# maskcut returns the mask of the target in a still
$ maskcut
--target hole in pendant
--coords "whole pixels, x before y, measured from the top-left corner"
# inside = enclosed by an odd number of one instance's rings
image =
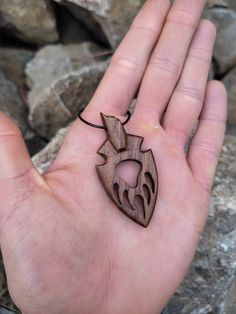
[[[154,194],[155,190],[155,184],[151,174],[148,172],[145,173],[146,183],[147,181],[147,186],[149,186]]]
[[[143,215],[144,219],[146,218],[144,203],[143,197],[139,195],[136,195],[134,199],[134,206],[135,210],[136,210]]]
[[[135,210],[134,209],[131,204],[129,200],[128,192],[126,189],[123,194],[123,203],[124,207],[125,207],[131,210]]]
[[[143,188],[144,195],[147,201],[148,205],[150,204],[151,198],[151,193],[149,187],[145,184],[144,183]]]
[[[119,204],[121,204],[120,198],[119,195],[119,184],[117,183],[116,182],[113,186],[113,190],[115,197]]]
[[[141,169],[141,165],[139,162],[132,160],[124,160],[126,161],[121,161],[116,167],[116,174],[126,182],[129,187],[134,188],[137,186],[138,177],[140,173]]]

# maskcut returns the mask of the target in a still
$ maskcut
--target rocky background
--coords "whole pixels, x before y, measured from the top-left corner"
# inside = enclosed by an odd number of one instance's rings
[[[56,156],[70,125],[84,105],[88,103],[108,65],[110,57],[127,30],[133,18],[145,0],[109,0],[105,1],[95,0],[0,0],[0,110],[10,116],[21,129],[34,163],[40,172],[44,172]],[[236,314],[236,145],[236,0],[209,0],[204,15],[216,24],[218,33],[210,77],[222,80],[228,89],[229,107],[228,130],[215,182],[208,223],[202,238],[191,270],[185,282],[162,313],[165,314]],[[0,314],[18,312],[10,300],[7,289],[3,263],[0,263]]]

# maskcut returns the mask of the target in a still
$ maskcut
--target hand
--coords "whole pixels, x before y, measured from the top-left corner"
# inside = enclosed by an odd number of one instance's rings
[[[90,127],[79,121],[75,121],[56,160],[48,172],[43,177],[34,169],[19,131],[11,121],[1,114],[0,119],[0,159],[1,163],[0,182],[1,223],[0,228],[1,247],[6,269],[10,293],[17,306],[26,314],[56,313],[81,314],[99,313],[106,314],[156,314],[160,312],[182,281],[190,265],[207,216],[213,178],[224,136],[226,115],[226,92],[221,83],[207,80],[216,30],[209,21],[199,21],[205,0],[176,0],[171,8],[168,0],[149,0],[134,21],[130,30],[115,54],[108,70],[97,91],[83,115],[91,122],[100,123],[100,112],[118,116],[124,115],[135,93],[140,86],[135,112],[126,128],[128,132],[145,138],[143,149],[151,148],[154,153],[158,170],[159,186],[158,200],[151,223],[146,229],[134,223],[119,211],[106,194],[96,174],[95,165],[101,163],[101,157],[96,152],[105,139],[105,132]],[[186,155],[185,147],[198,120],[199,124]],[[128,173],[132,176],[132,167],[127,165]]]

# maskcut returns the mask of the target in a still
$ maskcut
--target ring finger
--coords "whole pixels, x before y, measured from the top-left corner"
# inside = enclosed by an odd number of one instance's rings
[[[171,98],[164,119],[163,126],[167,133],[179,144],[183,146],[191,134],[192,130],[198,119],[203,105],[207,81],[212,54],[216,33],[214,25],[210,22],[206,20],[202,20],[198,28],[189,50],[183,71],[179,82]]]

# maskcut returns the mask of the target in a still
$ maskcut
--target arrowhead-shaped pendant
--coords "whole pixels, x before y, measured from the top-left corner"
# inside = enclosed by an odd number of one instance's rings
[[[112,116],[108,116],[101,114],[103,122],[108,134],[107,139],[98,151],[97,153],[103,156],[105,160],[104,164],[96,166],[99,177],[106,191],[112,200],[123,213],[131,219],[142,226],[147,227],[152,217],[155,208],[158,190],[158,185],[157,170],[154,157],[151,150],[143,151],[140,149],[144,138],[126,133],[125,129],[120,120]],[[130,187],[123,179],[116,174],[116,168],[120,163],[126,161],[134,161],[140,163],[141,169],[137,179],[137,183],[134,188]]]

